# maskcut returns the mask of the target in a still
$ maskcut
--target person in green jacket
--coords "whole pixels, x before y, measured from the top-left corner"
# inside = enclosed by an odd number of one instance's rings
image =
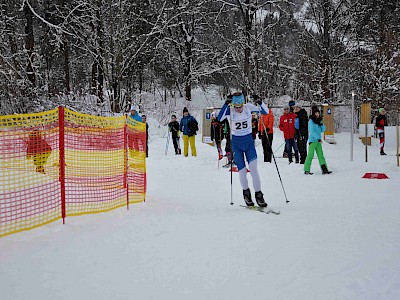
[[[309,139],[308,138],[309,144],[309,148],[308,152],[304,166],[304,174],[309,175],[314,174],[310,172],[312,160],[316,151],[318,159],[323,174],[328,174],[333,173],[328,170],[322,148],[322,142],[321,138],[322,134],[326,129],[325,124],[324,126],[322,118],[320,115],[320,111],[317,106],[312,106],[312,114],[308,123]]]

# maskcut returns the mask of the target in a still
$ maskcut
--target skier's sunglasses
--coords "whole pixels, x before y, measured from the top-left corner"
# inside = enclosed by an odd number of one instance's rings
[[[244,106],[243,105],[243,104],[239,105],[235,105],[233,106],[235,109],[239,109]]]

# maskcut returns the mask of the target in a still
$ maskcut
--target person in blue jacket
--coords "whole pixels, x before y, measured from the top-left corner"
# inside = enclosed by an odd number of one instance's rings
[[[320,110],[315,105],[312,109],[312,114],[308,123],[309,140],[309,148],[307,156],[305,161],[304,168],[304,172],[306,175],[310,175],[314,174],[310,172],[312,160],[314,156],[314,152],[316,152],[321,169],[323,174],[328,174],[333,173],[328,170],[322,148],[322,139],[321,141],[322,133],[327,129],[323,123],[322,117],[320,115]]]
[[[192,116],[189,114],[188,109],[184,106],[183,112],[183,116],[180,122],[180,130],[183,134],[184,149],[183,153],[186,158],[188,155],[188,147],[190,143],[190,145],[192,156],[197,156],[195,141],[195,136],[198,129],[198,123],[196,119]]]
[[[129,117],[135,120],[135,121],[142,122],[142,117],[138,114],[138,110],[136,106],[132,105],[130,111]]]

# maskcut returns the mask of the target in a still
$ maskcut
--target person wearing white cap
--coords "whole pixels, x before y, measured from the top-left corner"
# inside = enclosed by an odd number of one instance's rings
[[[132,105],[130,111],[130,115],[128,116],[138,122],[142,122],[142,119],[140,115],[138,114],[138,110],[136,106],[134,105]]]

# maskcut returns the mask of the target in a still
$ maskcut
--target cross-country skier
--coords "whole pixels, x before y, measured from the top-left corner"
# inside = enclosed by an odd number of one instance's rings
[[[230,125],[232,137],[232,144],[233,156],[239,171],[240,182],[243,190],[243,196],[247,206],[254,206],[254,202],[252,200],[247,178],[247,170],[245,164],[244,156],[246,156],[253,182],[253,186],[255,191],[255,196],[257,204],[261,207],[266,207],[267,203],[264,201],[263,194],[261,190],[261,182],[257,167],[257,155],[252,134],[252,111],[259,111],[259,108],[255,105],[248,103],[244,104],[245,100],[243,94],[237,91],[232,98],[232,106],[229,98],[224,104],[218,116],[218,120],[222,121],[226,119],[230,120]],[[268,108],[259,98],[256,103],[261,106],[261,114],[268,114]]]

